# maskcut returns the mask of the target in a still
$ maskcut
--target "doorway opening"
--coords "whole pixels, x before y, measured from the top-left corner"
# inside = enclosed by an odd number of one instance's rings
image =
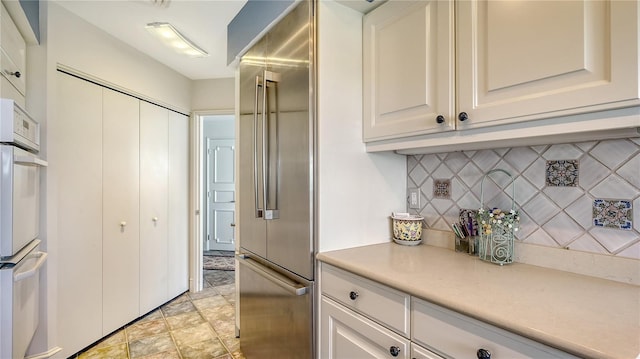
[[[191,280],[190,291],[197,292],[208,286],[206,274],[210,274],[209,270],[232,271],[235,264],[234,257],[236,236],[235,223],[236,197],[235,188],[236,172],[235,137],[236,127],[234,111],[230,110],[205,112],[194,114],[194,124],[192,134],[193,144],[193,178],[192,185],[194,189],[192,196],[195,206],[195,214],[193,223]]]

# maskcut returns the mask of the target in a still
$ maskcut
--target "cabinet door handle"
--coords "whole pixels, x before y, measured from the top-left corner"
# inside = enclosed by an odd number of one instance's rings
[[[477,358],[480,359],[490,359],[491,357],[491,352],[487,350],[482,348],[477,350]]]
[[[359,294],[357,292],[353,291],[352,290],[349,294],[349,298],[352,300],[356,300],[358,298]]]
[[[469,119],[467,118],[469,118],[467,113],[466,112],[463,112],[459,113],[458,117],[459,121],[465,121]]]
[[[439,124],[441,124],[445,122],[445,117],[442,115],[438,115],[436,118],[436,122]]]
[[[400,353],[400,348],[396,346],[391,346],[389,349],[390,354],[394,357],[397,357]]]

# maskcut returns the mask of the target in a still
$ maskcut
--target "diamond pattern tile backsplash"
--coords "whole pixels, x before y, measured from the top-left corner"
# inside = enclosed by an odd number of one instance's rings
[[[451,231],[451,224],[458,220],[461,209],[476,209],[480,207],[481,179],[486,172],[498,168],[505,170],[513,176],[515,185],[515,204],[520,213],[520,225],[515,239],[527,243],[636,259],[640,259],[640,138],[631,138],[566,144],[508,148],[408,156],[407,188],[421,188],[421,209],[409,209],[411,213],[423,215],[428,228]],[[485,181],[483,192],[484,206],[510,209],[512,204],[512,190],[508,177],[494,174]]]

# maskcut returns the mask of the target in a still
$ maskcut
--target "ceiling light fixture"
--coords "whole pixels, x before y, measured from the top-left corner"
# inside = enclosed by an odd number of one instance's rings
[[[176,51],[191,57],[207,57],[209,54],[180,33],[177,29],[170,24],[165,22],[154,22],[146,25],[147,30],[156,36],[168,46],[172,48]]]

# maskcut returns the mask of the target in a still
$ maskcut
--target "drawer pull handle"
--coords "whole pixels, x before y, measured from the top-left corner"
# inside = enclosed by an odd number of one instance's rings
[[[356,300],[358,298],[359,294],[357,292],[353,291],[352,290],[349,294],[349,298],[352,300]]]
[[[390,354],[394,357],[397,357],[400,353],[400,348],[396,346],[391,346],[389,350]]]
[[[463,112],[459,113],[458,117],[459,121],[465,121],[469,118],[467,113],[466,112]]]
[[[442,115],[438,115],[436,118],[436,122],[439,124],[441,124],[445,122],[445,117]]]
[[[480,359],[489,359],[491,358],[491,354],[490,351],[480,348],[482,349],[478,349],[477,354],[477,358]]]

